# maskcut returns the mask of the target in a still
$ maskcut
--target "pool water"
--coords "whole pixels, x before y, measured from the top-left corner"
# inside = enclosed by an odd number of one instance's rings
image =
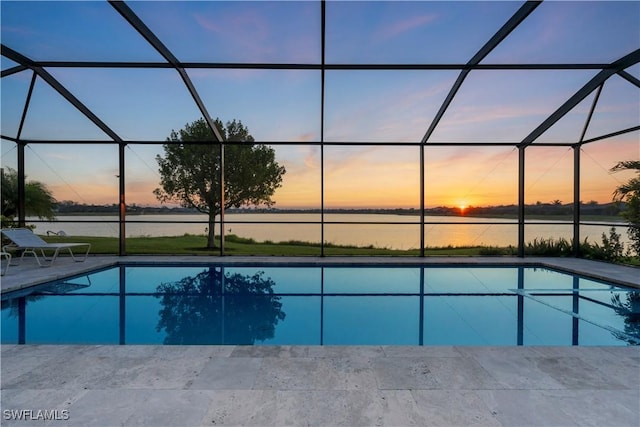
[[[449,266],[348,266],[252,266],[194,265],[190,266],[122,265],[2,296],[1,343],[52,344],[117,344],[352,345],[638,345],[640,341],[640,289],[626,288],[541,267]]]

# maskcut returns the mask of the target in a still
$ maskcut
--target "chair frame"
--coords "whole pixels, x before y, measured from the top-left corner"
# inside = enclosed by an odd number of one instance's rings
[[[7,272],[11,263],[12,259],[12,255],[4,250],[3,249],[1,253],[0,251],[0,257],[5,258],[6,260],[6,266],[1,270],[0,275],[4,276]]]
[[[23,250],[18,262],[21,262],[25,255],[29,254],[34,256],[39,266],[43,267],[47,267],[51,266],[58,256],[61,250],[67,250],[74,262],[84,262],[87,258],[91,247],[91,243],[47,243],[29,229],[23,228],[18,228],[14,229],[3,229],[2,234],[13,243],[2,246],[2,252]],[[73,253],[72,248],[81,247],[86,245],[86,252],[79,258]],[[32,242],[26,242],[19,243],[20,238],[15,234],[20,233],[26,233],[27,231],[32,234],[27,237]],[[55,251],[49,258],[44,251],[50,251]],[[38,255],[38,250],[40,253],[40,258]],[[43,262],[39,261],[41,257]]]

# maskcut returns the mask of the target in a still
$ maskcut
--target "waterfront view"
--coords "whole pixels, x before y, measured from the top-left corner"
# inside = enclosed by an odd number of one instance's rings
[[[420,216],[414,215],[329,213],[324,215],[325,227],[325,242],[340,245],[369,246],[403,250],[420,248]],[[504,247],[517,245],[517,223],[515,219],[448,216],[425,216],[425,247],[492,246]],[[225,235],[233,234],[243,238],[251,238],[259,242],[269,241],[273,242],[296,241],[319,243],[321,239],[321,215],[317,213],[235,213],[225,215]],[[166,215],[127,215],[126,233],[127,237],[181,236],[185,234],[206,235],[208,225],[206,214],[170,214]],[[85,215],[81,216],[58,216],[55,222],[32,222],[38,235],[62,231],[69,236],[118,237],[118,217],[114,215],[106,216]],[[529,242],[535,239],[563,238],[571,241],[574,227],[570,221],[529,220],[525,226],[525,241]],[[600,243],[603,232],[608,235],[611,225],[604,222],[593,222],[580,227],[580,240],[588,239],[589,243]],[[624,244],[628,241],[625,223],[621,222],[614,225]],[[220,233],[218,221],[215,234]]]
[[[1,60],[0,169],[1,287],[0,344],[3,427],[30,425],[182,426],[331,425],[355,426],[464,425],[520,426],[575,425],[640,427],[640,357],[640,1],[472,1],[396,0],[0,1]]]

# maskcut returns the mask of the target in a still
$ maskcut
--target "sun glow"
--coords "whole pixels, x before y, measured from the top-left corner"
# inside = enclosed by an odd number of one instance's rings
[[[455,206],[458,208],[459,212],[460,215],[464,215],[470,206],[471,206],[468,199],[457,199],[459,200],[452,201],[451,206]]]

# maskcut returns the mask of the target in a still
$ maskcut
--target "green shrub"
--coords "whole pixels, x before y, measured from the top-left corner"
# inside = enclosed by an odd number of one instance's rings
[[[533,241],[526,244],[524,249],[525,255],[548,256],[553,256],[560,257],[571,256],[573,250],[571,242],[564,238],[558,238],[557,240],[553,238],[543,239],[545,238],[535,238]]]
[[[617,233],[615,227],[611,227],[609,231],[609,236],[602,232],[602,246],[597,243],[592,244],[588,243],[586,239],[580,246],[580,254],[583,258],[613,262],[620,262],[625,259],[624,252],[624,245],[620,240],[621,235]]]
[[[225,242],[237,243],[246,244],[256,244],[257,242],[252,238],[248,238],[240,237],[234,234],[224,235]]]

